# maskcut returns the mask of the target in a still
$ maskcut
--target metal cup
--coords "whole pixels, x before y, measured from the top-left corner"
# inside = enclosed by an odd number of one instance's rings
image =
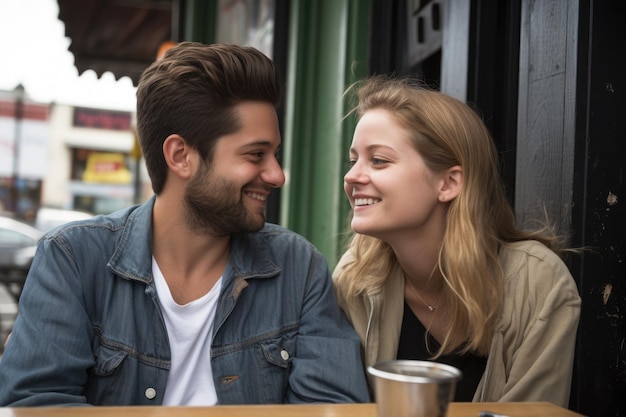
[[[446,415],[449,404],[453,399],[457,381],[462,377],[461,372],[455,367],[431,361],[395,360],[381,363],[368,367],[368,373],[374,377],[374,389],[379,417],[442,417]]]

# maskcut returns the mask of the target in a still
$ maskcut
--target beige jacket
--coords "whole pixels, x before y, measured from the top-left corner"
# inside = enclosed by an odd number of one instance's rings
[[[563,407],[568,406],[573,367],[576,336],[581,302],[576,285],[567,267],[555,253],[536,241],[524,241],[505,245],[500,252],[500,260],[504,270],[505,298],[500,321],[494,334],[485,371],[473,399],[474,402],[508,402],[547,401]],[[404,276],[399,266],[392,272],[382,287],[356,297],[346,297],[346,288],[336,281],[338,271],[353,258],[349,251],[341,259],[336,267],[334,275],[339,303],[361,338],[365,365],[370,366],[380,361],[391,360],[396,358],[403,314]]]

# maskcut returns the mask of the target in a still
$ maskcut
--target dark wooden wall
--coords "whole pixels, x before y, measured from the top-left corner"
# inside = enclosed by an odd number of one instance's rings
[[[590,248],[583,256],[573,258],[572,271],[577,278],[583,302],[582,317],[580,324],[576,373],[572,394],[572,408],[588,416],[614,417],[626,415],[626,251],[626,6],[619,0],[580,1],[580,14],[578,35],[578,80],[576,88],[576,145],[572,226],[575,242]]]

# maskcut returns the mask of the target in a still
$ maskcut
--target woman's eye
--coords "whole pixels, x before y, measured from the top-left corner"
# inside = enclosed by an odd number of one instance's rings
[[[387,161],[382,159],[376,158],[372,158],[372,164],[375,165],[381,165],[387,162]]]

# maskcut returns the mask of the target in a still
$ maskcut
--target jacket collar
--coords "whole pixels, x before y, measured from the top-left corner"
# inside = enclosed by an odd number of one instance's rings
[[[115,251],[109,261],[107,267],[117,275],[125,279],[142,281],[148,284],[152,279],[152,240],[153,236],[152,221],[152,213],[156,196],[152,196],[148,201],[141,205],[136,206],[130,213],[122,226],[123,228],[122,233]]]
[[[233,269],[236,275],[245,279],[253,277],[256,278],[266,278],[275,276],[280,273],[280,269],[272,260],[270,253],[270,249],[273,243],[269,240],[272,229],[276,226],[266,224],[260,232],[254,233],[240,233],[233,235],[231,242],[231,250],[229,262]]]
[[[145,203],[134,208],[128,216],[123,226],[122,234],[116,249],[108,263],[108,267],[117,275],[125,279],[142,281],[147,284],[152,281],[152,240],[153,236],[152,217],[155,195]],[[258,233],[241,233],[233,235],[231,242],[231,251],[229,261],[224,274],[225,279],[234,273],[234,275],[245,279],[250,278],[265,278],[274,276],[280,273],[280,268],[274,264],[270,255],[271,243],[269,239],[276,226],[268,224]]]

